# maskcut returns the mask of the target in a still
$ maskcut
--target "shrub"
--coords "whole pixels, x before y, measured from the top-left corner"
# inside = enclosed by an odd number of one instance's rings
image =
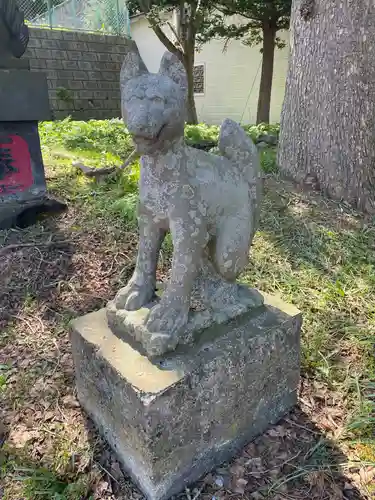
[[[185,138],[188,143],[192,143],[209,142],[217,142],[219,134],[219,127],[214,125],[210,126],[203,123],[196,125],[185,125]]]
[[[274,135],[278,137],[279,135],[280,125],[278,124],[267,124],[261,123],[263,124],[255,125],[244,125],[243,128],[254,141],[261,135],[263,134],[267,134]]]

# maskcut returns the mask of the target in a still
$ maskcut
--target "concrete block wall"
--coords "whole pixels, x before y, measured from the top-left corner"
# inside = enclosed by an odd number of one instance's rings
[[[75,119],[83,120],[94,119],[107,119],[121,116],[119,79],[120,71],[126,48],[126,38],[122,37],[69,31],[31,28],[29,45],[24,57],[29,57],[31,70],[36,71],[42,71],[46,73],[48,82],[50,103],[54,118],[60,119],[70,115]]]

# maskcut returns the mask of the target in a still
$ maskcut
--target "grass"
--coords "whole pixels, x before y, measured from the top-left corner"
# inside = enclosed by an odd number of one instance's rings
[[[130,136],[122,121],[118,119],[109,120],[73,121],[69,118],[61,121],[47,122],[40,124],[40,132],[44,153],[49,154],[52,150],[55,154],[59,152],[67,159],[84,158],[91,166],[106,165],[121,165],[133,150]],[[188,144],[203,142],[217,142],[219,135],[219,127],[202,124],[196,125],[187,125],[185,129],[185,139]],[[271,147],[260,152],[261,161],[264,172],[269,173],[277,173],[276,156],[276,149]],[[278,135],[279,125],[268,125],[264,124],[256,126],[244,126],[246,133],[254,140],[262,134],[267,133]]]
[[[66,482],[59,479],[59,477],[52,473],[48,469],[42,468],[24,467],[16,465],[8,466],[14,480],[19,482],[23,485],[22,490],[22,494],[27,498],[38,500],[75,500],[81,498],[86,498],[89,493],[90,486],[81,480],[76,482]]]
[[[306,202],[298,195],[288,192],[276,197],[271,189],[264,201],[260,230],[255,241],[252,258],[254,266],[250,274],[245,277],[251,283],[271,293],[280,293],[285,300],[296,304],[303,313],[302,362],[305,375],[324,382],[350,400],[352,411],[348,428],[370,434],[374,431],[373,422],[374,404],[369,389],[373,384],[371,380],[375,374],[374,349],[375,311],[375,255],[373,251],[375,239],[375,227],[371,224],[363,224],[358,214],[344,213],[338,217],[337,211],[330,212],[326,207]]]
[[[117,476],[115,458],[106,456],[106,446],[89,426],[84,415],[74,401],[74,378],[66,326],[71,318],[102,306],[131,275],[136,249],[136,209],[139,163],[133,164],[128,172],[121,171],[100,181],[88,179],[72,167],[72,160],[79,159],[92,166],[119,165],[132,149],[128,134],[118,120],[85,123],[66,121],[41,124],[42,146],[50,191],[69,202],[69,212],[56,221],[47,220],[26,231],[0,231],[1,246],[34,242],[36,246],[5,254],[0,265],[3,294],[0,298],[0,397],[10,435],[0,454],[1,475],[5,500],[40,499],[78,500],[82,498],[139,498],[137,491],[123,476]],[[247,490],[264,496],[252,498],[277,498],[277,494],[290,494],[290,498],[322,498],[350,481],[361,491],[361,499],[370,498],[374,491],[370,472],[375,466],[375,371],[374,352],[375,310],[375,229],[373,221],[343,205],[331,202],[315,194],[301,193],[278,177],[275,150],[271,148],[262,151],[262,166],[267,176],[260,226],[251,251],[251,262],[242,280],[267,292],[279,294],[283,299],[296,305],[303,313],[302,357],[303,381],[299,412],[258,441],[250,456],[263,457],[263,468],[246,476]],[[187,127],[186,137],[191,141],[217,138],[217,127]],[[165,277],[172,251],[170,236],[163,246],[159,277]],[[204,500],[217,496],[214,486],[207,485],[199,496]],[[253,138],[270,129],[261,126],[245,128]],[[227,498],[242,498],[242,494],[231,491]],[[57,245],[43,245],[50,240],[68,242]],[[249,457],[239,465],[247,472]],[[110,482],[113,496],[105,492]]]

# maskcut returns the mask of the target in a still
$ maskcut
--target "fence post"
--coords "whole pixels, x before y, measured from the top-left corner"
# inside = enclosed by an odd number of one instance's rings
[[[116,8],[117,31],[117,35],[119,35],[121,34],[120,19],[120,13],[119,0],[116,0],[115,4]]]
[[[71,22],[72,26],[70,27],[73,27],[73,23],[76,23],[77,17],[78,19],[78,14],[76,6],[76,0],[72,0],[71,2],[71,6],[72,24]],[[78,21],[78,25],[79,27],[79,23]]]
[[[47,0],[48,15],[49,25],[49,26],[51,30],[53,26],[52,21],[52,4],[51,0]]]
[[[130,19],[129,11],[127,5],[127,3],[125,3],[125,16],[126,32],[126,36],[131,39]]]

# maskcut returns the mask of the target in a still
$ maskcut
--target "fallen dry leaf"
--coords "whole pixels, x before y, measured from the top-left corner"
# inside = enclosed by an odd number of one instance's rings
[[[243,478],[239,477],[241,478],[233,478],[232,481],[232,491],[236,493],[243,494],[245,493],[245,488],[248,483],[248,481]]]
[[[29,430],[25,425],[21,425],[17,427],[10,430],[8,438],[8,442],[16,448],[23,448],[29,441],[39,438],[40,432],[36,430]]]

